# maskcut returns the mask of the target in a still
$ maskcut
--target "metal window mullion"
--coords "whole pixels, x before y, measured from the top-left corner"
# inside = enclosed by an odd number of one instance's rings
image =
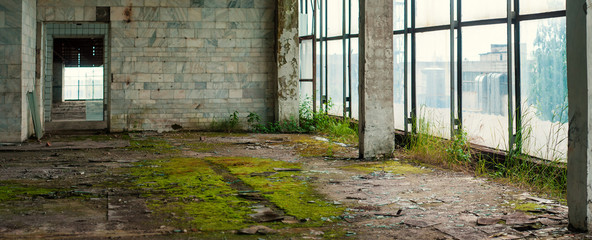
[[[416,127],[417,119],[417,109],[416,88],[416,38],[415,40],[416,34],[414,30],[415,28],[415,6],[416,0],[411,0],[411,31],[412,29],[411,36],[411,110],[412,132],[417,134],[417,125]]]
[[[312,71],[313,71],[312,75],[313,79],[313,91],[312,102],[313,112],[316,112],[316,102],[317,96],[316,92],[317,88],[316,65],[317,63],[316,48],[316,41],[317,27],[316,23],[317,19],[316,20],[317,14],[317,2],[318,1],[314,0],[313,9],[312,8],[313,20],[313,24],[312,49],[313,67]]]
[[[507,58],[507,79],[508,101],[508,132],[509,136],[508,149],[511,150],[514,143],[514,139],[513,114],[514,109],[513,102],[512,74],[513,70],[512,65],[512,23],[514,16],[512,9],[512,0],[507,0],[507,48],[506,52]]]
[[[323,44],[323,28],[325,23],[323,18],[324,16],[323,11],[324,7],[323,0],[320,0],[319,13],[319,38],[319,72],[319,88],[320,86],[319,93],[319,111],[323,112],[323,100],[324,86],[324,82],[325,78],[323,68],[324,70],[324,63],[323,58],[325,50]]]
[[[349,0],[349,8],[348,27],[348,54],[347,52],[348,58],[348,77],[349,103],[349,117],[353,119],[352,110],[352,80],[351,75],[352,77],[351,70],[352,70],[351,63],[352,65],[351,58],[352,47],[351,42],[351,36],[349,36],[350,33],[351,35],[351,23],[352,15],[351,4],[351,0]]]
[[[324,65],[325,77],[324,81],[325,86],[324,90],[325,104],[324,103],[325,108],[325,112],[329,112],[328,105],[329,101],[328,92],[329,87],[328,86],[328,77],[329,79],[328,72],[328,42],[329,41],[325,40],[325,46],[326,52],[324,56],[325,58]],[[326,38],[328,35],[328,5],[327,0],[325,0],[324,17],[325,25],[324,34]],[[320,105],[323,105],[322,101]]]
[[[455,79],[454,78],[454,30],[456,24],[454,20],[454,0],[450,0],[450,57],[450,126],[451,138],[455,137],[455,121],[454,102],[455,98],[454,93],[455,92],[454,83]]]
[[[408,21],[408,10],[407,8],[408,4],[408,0],[404,0],[404,34],[403,32],[404,38],[404,51],[403,49],[404,56],[404,60],[403,66],[404,70],[404,102],[403,100],[404,106],[404,130],[407,135],[409,131],[408,128],[409,120],[408,122],[409,117],[408,112],[409,114],[408,103],[408,70],[407,65],[409,60],[408,57]]]
[[[347,91],[346,87],[347,77],[347,71],[346,66],[347,60],[346,58],[347,56],[345,52],[346,50],[346,31],[345,20],[346,16],[345,14],[346,12],[345,7],[346,1],[342,0],[342,54],[342,95],[343,117],[347,117],[347,107],[346,109],[347,103],[347,95],[346,91]]]
[[[514,60],[515,68],[515,99],[516,107],[515,111],[516,123],[516,134],[514,138],[514,143],[522,143],[522,114],[521,109],[522,105],[521,100],[521,59],[520,50],[521,52],[520,43],[520,22],[519,1],[515,0],[514,5],[515,16],[514,29],[514,54],[515,62]],[[521,153],[522,151],[522,146],[518,146],[514,149]]]
[[[457,114],[458,120],[457,124],[458,126],[457,128],[460,132],[463,128],[462,107],[462,23],[462,0],[457,0],[457,20],[458,24],[457,29],[457,83]]]

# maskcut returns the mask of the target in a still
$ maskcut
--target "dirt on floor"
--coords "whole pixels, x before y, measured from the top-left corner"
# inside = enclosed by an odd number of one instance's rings
[[[359,161],[357,147],[333,142],[319,136],[288,134],[236,134],[195,132],[155,133],[139,133],[75,135],[58,135],[17,145],[0,145],[0,238],[87,239],[122,238],[170,239],[393,239],[592,239],[591,235],[570,232],[567,228],[567,207],[555,201],[536,197],[533,193],[477,177],[424,165],[395,152],[395,158],[378,161]]]

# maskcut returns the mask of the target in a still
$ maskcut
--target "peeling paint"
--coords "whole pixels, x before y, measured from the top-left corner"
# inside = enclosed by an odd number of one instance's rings
[[[277,117],[279,121],[287,120],[298,116],[299,98],[299,53],[298,30],[298,5],[296,0],[282,0],[278,2],[278,11],[277,60]]]

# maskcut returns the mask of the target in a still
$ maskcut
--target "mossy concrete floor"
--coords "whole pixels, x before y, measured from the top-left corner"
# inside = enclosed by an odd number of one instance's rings
[[[189,132],[162,133],[145,133],[57,136],[17,146],[0,146],[0,238],[87,239],[116,238],[247,239],[440,239],[587,238],[585,234],[570,233],[567,229],[567,208],[553,201],[534,197],[528,192],[465,174],[420,165],[396,152],[396,158],[373,162],[356,161],[357,149],[326,141],[311,135],[255,134],[232,134]],[[251,229],[254,235],[245,234],[250,226],[265,226]]]

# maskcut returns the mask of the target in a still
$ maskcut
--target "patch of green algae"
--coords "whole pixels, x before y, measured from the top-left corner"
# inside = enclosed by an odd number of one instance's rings
[[[142,162],[132,173],[138,178],[135,180],[136,186],[145,192],[145,196],[151,198],[148,202],[148,207],[154,210],[156,214],[161,214],[169,217],[173,212],[177,226],[189,228],[194,228],[204,231],[212,231],[238,229],[247,226],[250,222],[248,215],[252,213],[249,207],[251,203],[236,196],[236,191],[229,186],[220,175],[216,174],[203,159],[185,158],[166,159]]]
[[[200,152],[203,153],[207,152],[211,152],[224,148],[224,147],[229,145],[229,143],[211,142],[194,142],[192,143],[185,143],[184,145],[188,147],[192,150],[196,152]]]
[[[57,190],[55,189],[45,188],[41,187],[29,186],[8,182],[0,182],[0,203],[9,201],[20,200],[30,198],[37,196],[42,195],[53,193]]]
[[[179,151],[167,141],[159,138],[153,137],[143,139],[138,139],[130,138],[130,145],[127,149],[138,151],[146,151],[165,154],[166,153],[173,153]]]
[[[295,217],[298,219],[309,219],[307,225],[312,226],[321,226],[326,219],[336,218],[342,214],[345,208],[341,206],[325,201],[323,196],[314,190],[313,186],[308,183],[305,178],[298,176],[298,172],[279,172],[270,176],[251,176],[251,173],[276,172],[273,168],[300,168],[301,164],[290,163],[268,159],[264,159],[237,157],[227,157],[223,158],[206,158],[206,160],[226,167],[229,171],[254,189],[261,192],[263,196],[280,208],[287,214]]]
[[[137,189],[144,193],[144,197],[148,198],[147,205],[157,216],[172,219],[176,227],[180,227],[208,232],[240,229],[255,224],[249,214],[255,213],[250,208],[260,202],[246,200],[238,197],[238,190],[231,188],[232,182],[226,182],[223,177],[213,170],[213,166],[225,168],[233,175],[281,209],[287,214],[299,219],[309,220],[296,226],[306,226],[310,227],[323,225],[331,218],[333,222],[343,213],[344,207],[325,201],[303,177],[295,177],[296,172],[279,172],[271,176],[250,176],[254,172],[273,172],[275,168],[300,168],[301,165],[266,159],[235,157],[213,157],[204,159],[188,158],[174,158],[139,162],[131,174],[135,177],[133,183]],[[274,228],[287,226],[281,223],[263,223]]]
[[[418,174],[429,173],[430,170],[418,167],[408,164],[397,161],[385,161],[377,163],[364,163],[354,164],[342,167],[341,168],[345,170],[351,170],[364,173],[369,173],[377,171],[384,171],[389,173],[402,175],[407,174]]]
[[[295,139],[293,142],[299,144],[297,148],[298,153],[303,157],[333,157],[335,153],[340,152],[345,152],[346,150],[345,148],[339,145],[329,142],[322,141],[313,139],[307,136],[303,136]]]
[[[523,203],[519,204],[516,204],[514,208],[519,211],[526,212],[534,212],[542,210],[547,208],[546,206],[534,203]]]

